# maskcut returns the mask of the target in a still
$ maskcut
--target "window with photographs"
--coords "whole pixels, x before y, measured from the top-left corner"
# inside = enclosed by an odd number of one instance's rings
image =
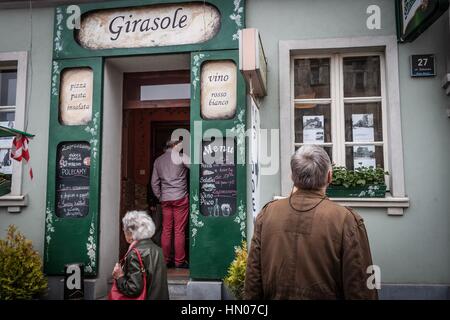
[[[4,127],[12,128],[23,131],[26,131],[25,121],[27,96],[27,81],[28,53],[24,51],[19,51],[15,52],[0,52],[0,125]],[[26,206],[27,202],[22,190],[22,180],[23,166],[21,162],[14,161],[10,156],[13,137],[0,137],[0,177],[2,181],[2,189],[0,199],[0,207],[8,207],[8,212],[20,212],[22,206]]]
[[[316,56],[295,56],[293,60],[293,80],[294,136],[295,150],[306,144],[320,145],[326,150],[334,164],[352,169],[363,167],[381,167],[388,171],[387,164],[386,146],[385,91],[384,58],[382,54],[356,54],[352,53]]]
[[[16,101],[17,79],[17,67],[13,64],[11,65],[6,65],[0,68],[0,125],[5,127],[14,128]],[[13,173],[12,162],[10,156],[10,151],[12,144],[13,137],[0,137],[0,173],[10,175]]]

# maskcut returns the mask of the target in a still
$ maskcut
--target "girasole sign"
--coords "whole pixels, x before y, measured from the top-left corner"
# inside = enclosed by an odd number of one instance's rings
[[[161,46],[203,43],[216,35],[220,28],[220,13],[213,5],[199,3],[185,3],[181,4],[159,5],[132,8],[112,9],[87,13],[81,19],[81,26],[76,38],[82,47],[95,50],[101,49],[122,48],[153,47]]]
[[[225,1],[221,0],[190,1],[182,0],[116,0],[117,1],[64,6],[57,7],[55,11],[54,44],[53,55],[55,59],[121,56],[127,56],[160,53],[190,52],[202,50],[226,50],[238,48],[239,31],[245,25],[244,0]]]

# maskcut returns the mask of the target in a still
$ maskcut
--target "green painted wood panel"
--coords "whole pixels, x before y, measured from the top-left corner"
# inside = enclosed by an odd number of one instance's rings
[[[225,50],[221,51],[196,52],[191,54],[191,154],[190,193],[190,276],[194,279],[223,279],[230,263],[234,258],[235,247],[240,245],[242,240],[246,238],[246,169],[245,160],[246,100],[246,89],[244,80],[239,71],[238,50]],[[226,137],[236,136],[236,174],[237,196],[236,210],[235,214],[227,217],[204,216],[200,211],[200,158],[202,138],[204,133],[210,129],[218,129]],[[201,71],[202,64],[212,60],[231,60],[236,63],[237,79],[237,110],[234,118],[227,120],[202,120],[200,109]],[[227,129],[231,130],[227,135]]]
[[[103,58],[91,58],[90,59],[68,60],[53,60],[52,69],[51,102],[49,132],[48,167],[47,193],[45,227],[44,269],[47,275],[61,275],[64,271],[64,264],[73,263],[83,263],[85,267],[85,275],[90,276],[97,275],[98,265],[98,248],[100,189],[102,112],[103,72]],[[89,208],[87,216],[81,217],[58,217],[55,212],[56,206],[56,189],[57,155],[58,145],[69,142],[85,142],[90,144]],[[93,70],[92,120],[86,125],[69,126],[60,124],[59,119],[60,77],[64,69],[87,67]]]
[[[219,32],[211,39],[203,43],[183,45],[176,45],[153,47],[110,49],[95,50],[83,48],[76,40],[74,35],[76,30],[68,28],[67,21],[71,22],[74,13],[66,6],[60,6],[55,9],[54,38],[54,46],[53,55],[55,59],[88,57],[103,56],[124,56],[161,53],[189,52],[193,51],[204,50],[238,49],[238,30],[244,27],[244,6],[245,8],[244,0],[216,0],[200,1],[170,0],[166,1],[158,0],[123,0],[121,1],[116,1],[86,4],[79,5],[82,15],[87,12],[97,10],[116,8],[127,8],[151,5],[157,5],[179,3],[197,3],[201,4],[205,3],[213,5],[219,10],[221,17],[221,24]]]

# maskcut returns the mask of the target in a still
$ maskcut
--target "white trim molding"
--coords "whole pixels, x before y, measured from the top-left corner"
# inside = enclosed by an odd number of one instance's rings
[[[291,133],[293,129],[292,108],[291,74],[292,70],[291,59],[294,55],[365,52],[384,52],[385,56],[387,138],[389,176],[390,194],[382,200],[376,200],[369,198],[356,200],[352,198],[346,199],[331,199],[338,202],[355,207],[383,207],[388,208],[388,215],[403,215],[403,208],[409,207],[409,200],[405,194],[405,190],[401,120],[398,55],[398,49],[396,36],[374,36],[367,37],[331,38],[303,40],[288,40],[279,42],[279,79],[280,115],[280,143],[281,165],[281,190],[283,196],[287,196],[291,190],[292,184],[290,177],[290,157],[294,152],[294,141]]]
[[[18,52],[0,52],[0,62],[5,62],[15,64],[17,68],[16,98],[15,115],[15,129],[23,131],[25,130],[25,117],[27,90],[27,83],[28,53],[27,51],[22,51]],[[20,207],[28,205],[26,199],[22,193],[22,179],[23,167],[22,162],[13,161],[13,170],[11,188],[11,193],[7,195],[0,197],[0,207],[8,207],[8,212],[20,212]]]
[[[387,214],[392,216],[399,215],[403,215],[403,209],[409,207],[409,199],[406,197],[401,198],[397,197],[392,197],[391,193],[387,193],[385,198],[331,198],[329,199],[343,206],[347,206],[357,208],[387,208]],[[272,199],[277,200],[287,198],[282,196],[276,196]]]
[[[8,207],[8,212],[15,213],[15,212],[19,212],[21,211],[21,207],[27,206],[28,204],[28,198],[26,195],[16,196],[9,195],[5,195],[0,198],[0,207]]]

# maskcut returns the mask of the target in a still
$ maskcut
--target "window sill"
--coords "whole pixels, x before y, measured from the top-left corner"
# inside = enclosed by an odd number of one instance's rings
[[[398,216],[403,215],[403,209],[409,207],[409,197],[393,197],[390,193],[386,193],[386,197],[382,198],[330,198],[330,200],[334,201],[343,206],[347,206],[355,208],[387,208],[387,214],[391,216]],[[286,198],[281,196],[275,196],[274,200]]]
[[[0,207],[8,207],[8,212],[15,213],[17,213],[21,211],[21,207],[24,207],[28,205],[28,197],[25,195],[14,196],[12,195],[5,195],[0,197]]]

